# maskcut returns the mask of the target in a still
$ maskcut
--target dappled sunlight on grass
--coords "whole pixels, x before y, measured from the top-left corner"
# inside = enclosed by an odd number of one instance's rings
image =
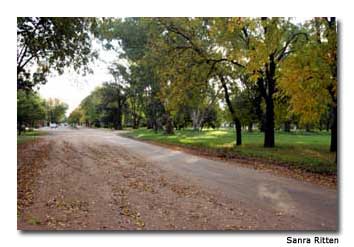
[[[229,132],[225,130],[223,131],[217,130],[213,130],[215,131],[212,131],[208,134],[215,136],[222,136],[230,134],[229,133]]]
[[[286,163],[311,171],[323,173],[336,173],[336,166],[334,162],[335,154],[329,152],[330,134],[325,132],[315,133],[295,133],[277,132],[275,137],[276,145],[274,148],[263,148],[264,134],[258,131],[242,133],[242,140],[243,144],[240,146],[235,146],[235,133],[234,129],[220,129],[216,130],[208,129],[201,131],[195,131],[188,129],[176,131],[175,135],[165,135],[161,132],[155,133],[154,131],[145,129],[139,129],[128,133],[128,135],[146,140],[157,141],[163,143],[179,145],[189,147],[194,147],[204,149],[211,149],[217,151],[228,152],[235,155],[247,157],[254,157],[274,161]]]

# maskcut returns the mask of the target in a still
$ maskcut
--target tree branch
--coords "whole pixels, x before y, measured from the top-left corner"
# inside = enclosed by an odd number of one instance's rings
[[[20,55],[18,56],[17,63],[17,67],[21,66],[21,62],[22,63],[24,58],[26,55],[28,47],[26,46],[22,47],[22,48],[20,52]]]
[[[180,30],[175,25],[171,23],[169,24],[165,23],[162,19],[159,19],[160,21],[167,30],[174,33],[179,35],[183,37],[187,42],[191,44],[191,48],[195,50],[199,55],[204,56],[206,55],[204,54],[203,54],[202,50],[197,47],[194,43],[191,37],[190,37],[186,34]]]
[[[35,55],[31,55],[21,66],[20,63],[17,67],[17,74],[19,74],[22,70],[23,72],[24,67],[35,57]]]
[[[299,33],[294,33],[286,42],[284,46],[276,56],[276,61],[280,61],[290,53],[287,50],[287,49],[292,42],[296,40],[296,38],[300,35],[304,35],[307,40],[308,38],[308,37],[306,33],[302,32],[297,32]]]

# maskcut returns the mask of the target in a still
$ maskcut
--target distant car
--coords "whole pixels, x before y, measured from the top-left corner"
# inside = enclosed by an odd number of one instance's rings
[[[57,124],[55,123],[50,123],[50,128],[57,128]]]

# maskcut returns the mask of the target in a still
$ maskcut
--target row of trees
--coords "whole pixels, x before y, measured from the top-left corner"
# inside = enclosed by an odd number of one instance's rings
[[[265,18],[140,18],[106,19],[99,21],[95,30],[95,36],[102,40],[106,48],[115,50],[113,43],[117,41],[124,52],[118,55],[128,61],[129,69],[121,65],[116,65],[110,69],[115,80],[114,85],[126,84],[129,90],[123,94],[126,102],[120,112],[115,110],[119,120],[124,107],[128,110],[131,118],[145,119],[148,127],[157,130],[163,127],[166,133],[172,134],[174,129],[186,125],[189,120],[195,129],[200,129],[207,119],[214,118],[220,110],[220,105],[227,110],[226,116],[232,120],[236,131],[236,145],[242,145],[242,126],[257,124],[264,133],[264,147],[274,147],[275,143],[274,133],[277,122],[282,124],[285,130],[290,130],[291,124],[309,127],[329,127],[331,131],[331,151],[336,151],[337,143],[337,54],[337,26],[335,18],[314,18],[298,25],[288,18]],[[117,121],[116,128],[121,128],[121,121]]]
[[[310,127],[331,128],[331,151],[336,151],[337,129],[337,24],[335,18],[314,18],[299,24],[288,18],[265,18],[109,18],[18,18],[18,68],[17,73],[18,89],[32,90],[34,86],[45,82],[46,75],[51,71],[62,73],[64,68],[68,66],[80,71],[89,71],[88,62],[95,57],[95,53],[91,48],[91,40],[93,36],[101,40],[104,46],[112,51],[123,50],[117,54],[119,61],[125,60],[128,67],[118,62],[110,65],[109,69],[113,79],[96,90],[81,103],[80,107],[73,112],[71,119],[83,121],[88,125],[105,125],[120,129],[126,124],[136,128],[142,125],[158,130],[163,129],[168,134],[172,134],[175,128],[190,126],[197,130],[202,128],[206,125],[215,126],[228,119],[232,121],[236,131],[236,145],[242,145],[242,126],[249,126],[250,130],[255,123],[264,133],[264,147],[274,147],[274,131],[277,125],[283,125],[285,130],[289,130],[291,125]],[[121,49],[116,49],[117,41]]]
[[[153,128],[157,131],[162,129],[167,123],[165,117],[166,117],[164,107],[158,100],[151,96],[150,90],[142,90],[136,87],[131,79],[132,74],[128,74],[125,67],[114,63],[109,69],[114,80],[109,82],[105,82],[102,86],[98,87],[88,96],[81,102],[80,106],[75,109],[69,116],[68,121],[71,124],[84,124],[90,127],[105,127],[119,129],[123,129],[123,126],[128,126],[134,128],[138,128],[145,125],[149,128]],[[204,112],[204,116],[194,116],[197,110],[193,107],[187,107],[179,109],[172,117],[172,124],[171,129],[175,128],[180,129],[188,126],[192,126],[196,129],[202,128],[203,126],[214,127],[220,126],[221,115],[219,118],[221,108],[215,103],[210,105],[208,111]]]
[[[35,91],[17,90],[17,129],[20,136],[22,132],[26,126],[32,128],[42,126],[49,125],[49,123],[60,123],[66,121],[65,113],[68,108],[67,104],[57,99],[50,99],[46,100],[42,98]]]
[[[19,17],[17,20],[17,128],[20,135],[25,127],[34,127],[40,125],[45,125],[51,122],[59,123],[65,120],[65,112],[69,106],[57,99],[43,100],[36,91],[41,84],[45,84],[50,73],[55,73],[62,74],[64,69],[68,67],[76,71],[85,73],[90,72],[89,62],[98,55],[91,48],[91,38],[90,34],[95,25],[96,20],[93,18],[58,18],[36,17]]]

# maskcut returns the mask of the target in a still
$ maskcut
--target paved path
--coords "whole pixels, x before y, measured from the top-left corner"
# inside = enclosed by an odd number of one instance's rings
[[[337,191],[293,179],[272,175],[266,172],[242,167],[225,162],[212,160],[197,156],[134,140],[120,136],[115,132],[87,129],[71,130],[69,127],[50,131],[54,134],[49,138],[65,140],[76,148],[86,143],[94,143],[111,149],[113,153],[117,150],[117,156],[124,149],[124,155],[132,157],[140,162],[144,162],[157,173],[164,173],[168,179],[177,176],[177,183],[186,183],[195,186],[206,193],[212,194],[216,201],[225,202],[224,205],[233,205],[242,211],[239,215],[245,215],[237,224],[245,223],[251,225],[250,229],[272,230],[276,229],[285,230],[337,230]],[[153,229],[171,229],[160,225]],[[220,217],[230,217],[223,213]],[[214,214],[211,210],[205,214]],[[189,229],[199,229],[198,226]],[[224,228],[218,225],[217,229]],[[160,200],[164,200],[162,194]],[[181,207],[187,204],[183,203]],[[224,229],[228,229],[225,225]]]

